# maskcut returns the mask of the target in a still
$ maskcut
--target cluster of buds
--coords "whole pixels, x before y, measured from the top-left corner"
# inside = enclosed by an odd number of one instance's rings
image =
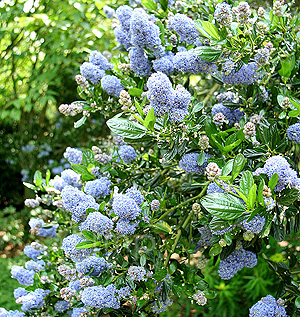
[[[174,46],[176,46],[178,41],[177,38],[178,37],[174,34],[172,34],[169,38],[170,43]]]
[[[70,301],[71,301],[76,294],[76,290],[72,289],[68,287],[64,288],[63,287],[60,291],[61,298],[69,302]]]
[[[283,15],[283,8],[284,2],[280,0],[278,0],[273,3],[273,14],[279,17],[282,17]]]
[[[122,90],[119,95],[119,103],[123,106],[122,108],[123,112],[125,110],[127,110],[132,104],[131,98],[129,94],[126,90]],[[124,106],[124,110],[123,109]]]
[[[256,135],[256,131],[255,124],[252,122],[247,122],[244,127],[243,131],[245,135],[245,139],[249,140]]]
[[[67,104],[61,104],[58,109],[59,109],[59,112],[66,116],[74,116],[80,113],[82,113],[83,109],[82,108],[82,104],[79,102],[74,102],[69,105]]]
[[[82,288],[91,287],[95,285],[95,281],[92,278],[88,277],[82,277],[79,281],[79,283]]]
[[[121,62],[118,66],[118,68],[121,72],[128,73],[131,71],[130,64],[122,63]]]
[[[197,304],[202,306],[206,305],[207,301],[207,298],[206,298],[204,293],[203,292],[198,290],[197,293],[192,296],[192,297],[196,302]]]
[[[58,269],[58,273],[63,276],[66,280],[71,281],[77,280],[76,279],[76,270],[69,267],[65,265],[59,265],[57,271]]]
[[[34,208],[38,207],[42,199],[39,197],[37,195],[35,199],[26,199],[24,203],[26,207]]]
[[[216,125],[221,127],[226,120],[225,119],[225,115],[223,113],[219,112],[220,113],[215,114],[213,118],[213,121]]]
[[[48,284],[52,282],[50,278],[47,276],[41,276],[40,278],[40,282],[43,284]]]
[[[222,248],[226,246],[227,244],[225,240],[224,239],[220,239],[218,243],[219,243],[219,244]]]
[[[288,97],[284,97],[281,105],[284,110],[287,110],[290,106],[290,101]]]
[[[249,232],[244,232],[243,235],[243,239],[246,241],[251,241],[254,237],[255,235],[253,233]]]
[[[75,76],[76,83],[80,86],[82,90],[84,90],[88,88],[90,87],[88,86],[90,86],[88,82],[84,76],[78,74],[78,75]]]
[[[96,154],[94,158],[97,162],[104,164],[110,163],[112,159],[111,156],[108,155],[104,153],[100,154]]]
[[[201,207],[199,203],[195,203],[192,205],[192,209],[195,213],[199,213],[201,209]]]
[[[212,162],[208,164],[206,168],[206,173],[208,180],[213,181],[221,176],[221,170],[216,163],[215,163]]]
[[[272,196],[272,193],[270,187],[269,189],[267,185],[264,185],[263,190],[263,196],[268,198]]]
[[[258,16],[261,18],[263,18],[265,13],[266,13],[265,9],[263,7],[259,7],[257,11]]]
[[[203,270],[206,266],[209,261],[207,258],[200,258],[197,263],[197,265],[196,263],[198,269]]]
[[[250,122],[254,123],[255,124],[259,124],[260,122],[263,118],[263,116],[258,114],[254,114],[254,115],[250,117]]]
[[[269,30],[268,26],[265,23],[261,22],[257,22],[256,26],[256,30],[259,31],[257,32],[263,34],[268,32]]]
[[[204,135],[200,136],[198,144],[201,150],[205,151],[206,150],[209,148],[209,140],[208,136]]]
[[[159,200],[156,199],[152,201],[150,205],[151,211],[155,211],[154,212],[159,210],[160,204]]]
[[[241,1],[238,6],[232,9],[233,13],[236,15],[237,21],[241,24],[245,24],[249,22],[249,18],[251,14],[251,10],[249,4],[245,1]]]

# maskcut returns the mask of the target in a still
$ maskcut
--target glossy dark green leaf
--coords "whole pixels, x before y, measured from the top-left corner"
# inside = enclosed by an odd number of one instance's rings
[[[154,130],[154,126],[156,121],[154,111],[155,110],[151,107],[147,115],[144,120],[144,125],[147,129],[151,130]]]
[[[84,115],[82,118],[74,123],[74,128],[78,128],[82,126],[85,122],[87,119],[86,115],[85,117]]]
[[[232,173],[232,181],[239,175],[243,168],[246,162],[246,161],[245,157],[241,154],[239,153],[235,158],[233,162]]]
[[[253,209],[255,205],[257,192],[257,186],[258,185],[254,184],[253,185],[250,189],[247,199],[247,206],[249,210],[253,210]]]
[[[253,180],[252,172],[248,171],[243,172],[239,184],[240,190],[247,198],[249,194],[249,192],[254,183],[254,178]]]
[[[206,157],[205,158],[205,153],[203,152],[201,152],[198,157],[197,159],[197,163],[200,167],[201,166],[204,164]]]
[[[200,111],[204,108],[204,104],[203,102],[199,102],[197,103],[193,106],[192,113],[196,113]]]
[[[268,187],[272,190],[273,190],[278,182],[279,178],[279,177],[277,173],[274,173],[270,179],[269,178]]]
[[[240,216],[245,212],[245,207],[241,201],[236,197],[226,193],[213,193],[205,196],[201,199],[201,203],[204,208],[211,214],[219,218],[226,220],[231,220],[235,219]]]
[[[230,174],[232,170],[233,166],[233,164],[234,160],[232,159],[228,161],[225,165],[222,170],[222,176],[226,176]]]
[[[81,232],[86,239],[94,242],[98,241],[97,235],[94,233],[88,230],[82,230]]]
[[[120,136],[131,139],[137,139],[141,138],[146,134],[147,130],[147,128],[140,124],[136,122],[121,118],[115,117],[113,118],[108,120],[107,123],[108,126],[113,133]]]
[[[202,59],[206,61],[210,61],[211,62],[217,60],[222,54],[222,49],[218,49],[213,47],[207,46],[201,46],[199,47],[198,47],[193,50],[195,54],[199,56]]]
[[[153,11],[157,10],[157,3],[151,0],[141,0],[141,4],[148,9]]]

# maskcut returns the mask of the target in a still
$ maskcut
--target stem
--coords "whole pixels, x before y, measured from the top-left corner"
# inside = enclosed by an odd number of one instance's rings
[[[204,194],[208,186],[209,185],[205,185],[200,193],[196,196],[186,200],[174,207],[168,210],[160,216],[160,218],[155,221],[154,220],[154,224],[158,222],[172,212],[178,208],[180,208],[192,201],[193,201],[202,197]]]
[[[203,101],[204,105],[209,99],[210,101],[210,99],[215,91],[218,89],[219,85],[218,83],[215,83],[211,89],[210,90],[206,97],[205,97]]]

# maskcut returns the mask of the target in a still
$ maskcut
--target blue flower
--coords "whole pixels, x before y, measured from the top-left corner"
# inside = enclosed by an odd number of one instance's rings
[[[110,187],[111,185],[111,180],[106,177],[102,177],[96,180],[90,181],[89,180],[86,184],[84,190],[86,193],[87,194],[97,199],[103,197],[110,195],[111,191]]]
[[[89,287],[85,288],[82,293],[81,297],[81,301],[85,304],[84,305],[100,309],[107,308],[119,309],[120,307],[120,302],[117,295],[117,290],[115,286],[111,284],[106,287],[99,286]]]
[[[104,70],[109,70],[113,68],[113,65],[109,62],[108,62],[107,58],[102,55],[103,54],[97,51],[92,51],[90,54],[89,58],[89,62],[100,68],[100,69],[106,71]]]
[[[26,312],[31,310],[34,309],[40,309],[45,303],[44,299],[50,292],[51,291],[46,291],[42,289],[35,289],[34,291],[29,293],[23,297],[22,298],[22,305],[21,309]]]
[[[101,79],[105,74],[105,71],[100,69],[100,68],[91,63],[85,62],[80,66],[80,71],[81,75],[85,77],[88,80],[94,85],[100,84],[99,83]]]
[[[79,308],[73,308],[71,317],[78,317],[83,313],[88,311],[83,307]]]
[[[72,234],[63,239],[62,246],[66,256],[70,258],[74,261],[79,261],[90,255],[92,251],[92,249],[77,249],[76,246],[79,243],[87,240],[82,238],[75,234]]]
[[[79,174],[74,171],[70,169],[66,169],[61,173],[61,177],[66,184],[71,186],[76,187],[80,189],[82,186],[83,185],[79,184],[80,176],[81,178],[80,174]]]
[[[298,122],[288,127],[287,131],[287,135],[288,139],[298,144],[300,143],[300,123]]]
[[[248,222],[246,218],[241,224],[244,229],[248,232],[255,234],[259,234],[262,230],[264,226],[265,222],[265,218],[261,216],[257,215],[252,219],[252,220]]]
[[[119,147],[118,153],[119,155],[125,164],[130,164],[132,160],[134,160],[135,159],[137,155],[133,147],[129,145],[123,145]]]
[[[253,62],[248,64],[244,64],[238,71],[235,71],[235,69],[230,73],[228,75],[224,73],[222,75],[222,79],[224,83],[231,85],[237,85],[239,84],[244,85],[248,85],[252,84],[257,81],[260,77],[260,73],[258,72],[258,68],[257,63]]]
[[[123,219],[119,220],[118,221],[116,225],[115,231],[117,234],[124,235],[133,235],[135,232],[136,228],[138,224],[137,222],[131,222],[127,220],[121,220]]]
[[[132,48],[131,48],[129,52],[130,66],[131,70],[137,75],[139,76],[143,76],[143,77],[148,75],[151,69],[151,65],[149,61],[147,56],[142,48],[134,47]]]
[[[105,75],[101,80],[101,85],[103,90],[105,91],[110,95],[115,97],[119,97],[120,92],[124,89],[123,85],[121,84],[121,80],[117,77],[113,75]]]
[[[28,291],[21,287],[19,287],[15,289],[14,292],[14,298],[17,299],[20,297],[24,296],[28,294]]]
[[[126,195],[119,194],[114,197],[112,205],[112,209],[115,214],[124,220],[129,221],[134,220],[141,214],[141,210],[137,203],[136,203],[134,199],[131,198]]]
[[[144,198],[140,191],[135,187],[133,186],[129,188],[126,191],[125,195],[131,198],[135,201],[137,205],[141,205],[144,201]]]
[[[199,233],[200,231],[201,236],[200,240],[197,243],[196,249],[199,249],[200,247],[209,246],[211,245],[210,240],[212,237],[212,233],[208,226],[204,226],[200,228],[198,228]]]
[[[63,155],[65,159],[67,159],[71,165],[76,164],[81,164],[82,160],[82,158],[83,154],[81,150],[75,149],[76,148],[67,147],[66,150]]]
[[[79,273],[92,276],[99,276],[101,272],[106,271],[104,270],[110,269],[111,266],[104,258],[95,256],[90,256],[79,262],[76,263],[76,269]]]
[[[28,271],[29,270],[33,271],[37,273],[40,271],[44,270],[45,268],[45,262],[43,260],[39,260],[35,261],[34,260],[30,260],[25,263],[25,267]]]
[[[85,221],[81,223],[79,228],[81,231],[84,230],[89,230],[95,233],[102,235],[108,234],[113,228],[113,222],[107,216],[103,215],[99,212],[91,212],[93,213],[89,213]]]
[[[228,124],[231,125],[234,123],[239,122],[240,119],[244,116],[244,112],[239,110],[240,109],[234,109],[228,108],[221,103],[217,104],[215,104],[212,109],[212,116],[216,115],[218,113],[222,113],[228,121]]]
[[[249,317],[263,317],[270,316],[286,317],[288,316],[285,310],[284,306],[284,302],[282,299],[276,300],[273,296],[269,295],[267,295],[267,296],[263,298],[250,308]]]
[[[35,273],[34,271],[24,269],[23,267],[14,265],[13,267],[12,265],[11,272],[12,278],[13,278],[17,279],[20,284],[23,285],[30,286],[28,285],[33,285]]]
[[[217,4],[214,16],[218,23],[222,26],[230,26],[232,22],[233,16],[232,18],[232,13],[230,5],[229,6],[226,2],[222,2],[222,3]]]
[[[62,313],[68,309],[69,309],[70,305],[70,303],[64,300],[56,302],[54,306],[55,310],[59,313]]]
[[[45,250],[42,248],[35,248],[30,245],[26,245],[23,250],[24,254],[33,259],[33,260],[37,260],[37,257]]]
[[[174,66],[173,59],[174,55],[172,52],[171,54],[167,54],[164,56],[160,58],[153,61],[153,67],[156,72],[160,72],[164,73],[168,75],[172,74],[174,71]]]
[[[140,281],[145,281],[147,280],[146,273],[147,273],[144,267],[140,266],[130,266],[127,272],[127,275],[130,280],[139,282]]]
[[[184,155],[180,161],[179,160],[179,165],[181,169],[188,173],[192,173],[203,174],[207,165],[207,160],[210,156],[207,154],[205,154],[205,161],[200,167],[197,162],[197,161],[199,154],[200,153],[191,153]]]

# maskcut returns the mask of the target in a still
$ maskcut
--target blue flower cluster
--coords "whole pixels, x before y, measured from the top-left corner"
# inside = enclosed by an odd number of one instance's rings
[[[300,123],[298,122],[288,127],[287,131],[287,135],[288,139],[298,144],[300,143]]]
[[[40,289],[35,289],[34,291],[29,293],[21,298],[21,300],[22,304],[21,309],[25,312],[29,311],[33,309],[39,309],[45,304],[45,300],[44,299],[50,292],[51,291]]]
[[[278,155],[279,156],[274,156],[267,159],[263,168],[259,168],[253,173],[256,175],[263,173],[267,175],[270,180],[273,174],[277,173],[279,177],[278,182],[273,191],[281,191],[288,187],[292,187],[299,188],[300,184],[300,179],[299,179],[296,171],[292,169],[290,165],[287,160],[283,157]]]
[[[171,52],[168,53],[166,52],[165,56],[162,57],[153,61],[153,67],[156,72],[161,72],[166,74],[169,75],[173,73],[175,69],[174,66],[174,60],[173,62],[174,54]]]
[[[82,232],[82,230],[87,230],[91,231],[100,235],[105,235],[109,233],[113,228],[113,223],[111,219],[104,215],[99,212],[92,212],[90,213],[89,213],[86,219],[81,223],[79,228]]]
[[[143,266],[130,266],[127,272],[127,275],[130,280],[139,282],[140,281],[146,281],[147,279],[146,275],[147,273]]]
[[[142,48],[136,47],[132,47],[129,52],[130,66],[131,70],[137,75],[142,77],[146,76],[150,73],[151,69],[151,65],[145,52]]]
[[[252,268],[257,264],[257,257],[253,252],[239,248],[241,249],[237,249],[228,256],[225,260],[221,260],[218,272],[221,278],[225,280],[229,280],[230,279],[239,271],[245,267]]]
[[[0,308],[0,317],[25,317],[25,313],[21,312],[17,310],[13,311],[12,310],[8,311],[3,308]]]
[[[21,287],[19,287],[15,289],[14,292],[14,298],[17,299],[20,297],[24,296],[28,294],[28,291]]]
[[[167,308],[173,304],[173,300],[169,297],[166,298],[166,300],[163,300],[161,296],[159,300],[155,300],[151,305],[151,309],[153,313],[158,314],[159,314],[167,310]]]
[[[217,103],[219,104],[215,104],[212,108],[212,114],[213,116],[217,114],[218,113],[222,113],[228,121],[228,124],[231,125],[234,123],[239,122],[239,121],[243,116],[244,118],[244,112],[238,109],[232,109],[225,106],[221,103]]]
[[[222,26],[230,26],[232,22],[233,18],[231,8],[232,7],[225,2],[223,2],[218,4],[217,4],[214,16],[217,22]]]
[[[121,158],[125,164],[130,164],[137,156],[137,155],[133,147],[129,145],[123,145],[119,147],[118,153]]]
[[[255,234],[259,234],[262,230],[265,224],[265,217],[257,215],[252,219],[252,220],[248,222],[247,219],[242,222],[241,225],[246,231]]]
[[[70,169],[67,169],[61,172],[61,179],[63,180],[64,184],[63,183],[63,188],[67,185],[69,185],[81,189],[82,185],[79,182],[80,178],[80,174],[79,174],[74,171]]]
[[[82,151],[74,148],[68,147],[67,146],[66,150],[63,155],[65,159],[67,159],[71,165],[76,164],[81,164],[83,155]]]
[[[91,276],[99,276],[101,272],[102,272],[110,268],[112,266],[103,258],[92,255],[84,259],[80,262],[76,262],[76,270],[80,273],[84,274],[88,274]]]
[[[83,316],[80,314],[87,312],[87,310],[83,307],[79,307],[81,308],[75,308],[72,310],[72,314],[71,317],[80,317],[80,315]]]
[[[57,301],[54,306],[55,310],[59,313],[63,313],[64,312],[68,309],[69,309],[70,305],[70,303],[64,300],[60,301]]]
[[[14,265],[11,269],[11,274],[12,278],[15,278],[21,285],[30,286],[28,285],[33,285],[34,280],[35,272],[30,270],[24,269],[23,267]]]
[[[106,287],[98,286],[88,287],[84,289],[81,295],[81,300],[84,304],[84,305],[92,307],[101,309],[106,308],[110,308],[119,309],[120,307],[120,302],[117,295],[117,290],[115,286],[111,284]]]
[[[44,248],[43,248],[39,245],[33,247],[32,245],[26,245],[23,250],[24,254],[31,258],[31,259],[36,260],[39,255],[41,255],[44,250]]]
[[[35,261],[34,260],[30,260],[25,263],[25,268],[28,270],[33,271],[37,273],[40,271],[44,270],[45,268],[45,262],[43,260],[39,260]]]
[[[138,222],[128,222],[130,221],[120,219],[117,223],[116,226],[115,230],[117,234],[124,235],[133,235],[135,232],[136,228],[138,224]]]
[[[211,243],[210,241],[212,237],[212,233],[209,227],[208,226],[204,226],[200,228],[197,228],[201,235],[200,240],[197,242],[196,249],[197,250],[202,247],[209,246],[211,245]]]
[[[84,193],[76,188],[69,186],[65,186],[61,193],[62,200],[64,205],[64,208],[68,211],[72,213],[72,218],[75,222],[79,222],[80,221],[85,217],[86,210],[90,208],[97,210],[99,209],[99,204],[96,203],[94,198],[91,196]]]
[[[195,25],[193,20],[185,15],[183,14],[178,13],[173,16],[170,17],[168,21],[168,27],[170,31],[172,31],[176,32],[179,36],[179,40],[180,42],[184,42],[188,44],[193,44],[198,46],[201,45],[201,44],[198,38],[199,36],[199,32]]]
[[[250,308],[249,317],[264,317],[269,316],[286,317],[288,316],[285,310],[284,306],[284,302],[282,299],[276,300],[273,296],[269,295],[266,295],[268,296],[264,297],[254,305]]]
[[[113,65],[110,63],[108,61],[100,52],[96,51],[92,51],[90,54],[89,58],[89,62],[84,62],[80,67],[80,71],[82,75],[94,85],[95,85],[99,84],[100,80],[105,76],[105,71],[113,68]]]
[[[211,156],[205,153],[205,161],[200,167],[197,162],[199,155],[199,153],[190,153],[185,155],[184,155],[180,161],[179,160],[179,165],[181,169],[188,173],[192,173],[203,174],[208,163],[207,164],[207,159]]]
[[[110,195],[111,191],[110,187],[111,185],[111,180],[106,177],[102,177],[96,180],[90,181],[89,180],[86,184],[84,189],[85,193],[97,199],[103,197]]]
[[[260,77],[261,75],[258,70],[258,66],[256,62],[252,62],[248,64],[244,64],[240,69],[236,71],[235,69],[230,72],[232,73],[226,74],[223,71],[222,78],[222,79],[225,84],[234,85],[240,85],[238,84],[244,85],[248,85],[252,84],[257,81]]]
[[[107,94],[118,98],[120,94],[120,93],[124,88],[125,87],[121,84],[121,80],[117,77],[113,75],[105,75],[101,80],[101,86],[104,91],[108,93]]]
[[[75,234],[72,234],[63,239],[62,243],[62,247],[64,251],[66,256],[70,258],[75,262],[83,260],[83,259],[91,254],[92,250],[93,249],[77,249],[76,246],[79,243],[87,240],[82,238]]]
[[[52,224],[54,225],[50,228],[44,228],[42,227],[46,224],[45,223],[42,219],[37,218],[33,218],[31,219],[30,219],[29,223],[28,223],[31,229],[31,233],[39,236],[53,238],[56,236],[56,231],[58,227],[58,224]]]
[[[130,296],[131,287],[130,286],[126,286],[121,288],[116,292],[118,292],[118,296],[121,298],[126,298]]]

